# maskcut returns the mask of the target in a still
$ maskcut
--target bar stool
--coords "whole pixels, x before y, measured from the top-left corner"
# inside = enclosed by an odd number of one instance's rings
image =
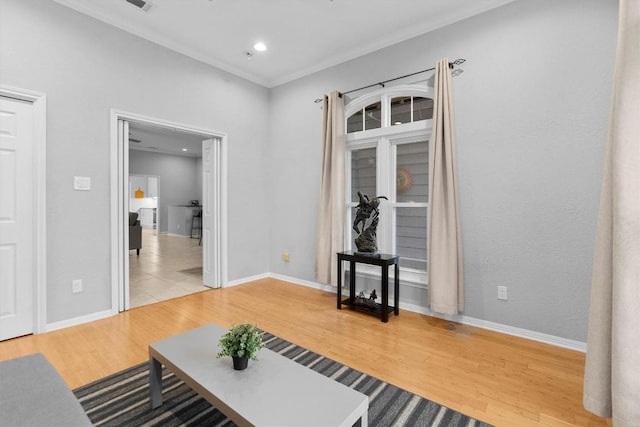
[[[193,238],[194,230],[197,230],[197,234],[198,233],[196,237],[199,238],[199,245],[201,244],[202,234],[202,210],[200,209],[199,208],[198,212],[193,214],[192,217],[191,230],[190,237]]]

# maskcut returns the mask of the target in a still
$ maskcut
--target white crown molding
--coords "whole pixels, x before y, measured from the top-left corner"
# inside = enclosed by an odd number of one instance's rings
[[[460,15],[449,16],[433,22],[429,26],[417,25],[406,29],[392,38],[388,38],[359,47],[339,56],[333,56],[326,61],[321,62],[313,66],[304,68],[300,70],[269,81],[268,88],[272,88],[340,64],[411,39],[469,18],[515,1],[516,0],[497,0],[491,6],[484,5]],[[456,59],[452,57],[449,59]]]
[[[183,43],[178,43],[160,33],[143,29],[118,20],[111,16],[100,12],[86,5],[90,2],[74,0],[53,0],[57,3],[108,24],[129,33],[176,52],[267,88],[273,88],[348,61],[391,46],[436,30],[515,1],[516,0],[496,0],[488,5],[484,4],[472,9],[466,10],[462,13],[458,12],[444,16],[426,26],[422,23],[408,27],[394,36],[359,46],[339,55],[332,55],[327,60],[321,61],[311,66],[305,67],[289,73],[282,73],[276,77],[270,78],[246,71],[233,66],[212,56],[189,47]]]
[[[108,15],[99,12],[86,6],[88,2],[82,2],[78,3],[72,0],[54,0],[55,2],[131,34],[168,49],[186,56],[231,74],[237,77],[250,81],[264,87],[272,87],[267,80],[257,75],[249,73],[218,60],[210,56],[198,52],[182,44],[175,42],[161,34],[132,26],[124,22],[120,22]]]

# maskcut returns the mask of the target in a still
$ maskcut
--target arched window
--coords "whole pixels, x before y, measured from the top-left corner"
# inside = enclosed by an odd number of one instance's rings
[[[376,91],[354,99],[345,106],[347,178],[346,182],[347,216],[346,249],[355,249],[355,233],[352,229],[352,223],[358,201],[358,191],[369,196],[385,196],[390,200],[381,202],[377,239],[379,251],[400,255],[403,281],[426,283],[427,259],[428,168],[429,140],[431,136],[433,108],[433,89],[425,86],[407,85]]]

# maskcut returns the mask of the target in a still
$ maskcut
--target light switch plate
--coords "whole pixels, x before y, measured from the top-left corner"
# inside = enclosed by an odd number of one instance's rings
[[[87,191],[91,190],[91,179],[90,177],[86,177],[74,176],[74,190],[83,191]]]

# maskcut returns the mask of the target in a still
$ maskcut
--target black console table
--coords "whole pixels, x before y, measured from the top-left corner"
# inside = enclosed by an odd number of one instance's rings
[[[337,252],[338,266],[337,299],[337,308],[341,309],[342,305],[346,305],[353,309],[371,314],[379,315],[382,322],[387,322],[389,313],[393,311],[395,315],[399,315],[399,256],[386,254],[377,254],[370,256],[360,255],[353,251]],[[356,292],[355,282],[356,274],[356,263],[360,263],[381,266],[381,283],[382,303],[375,303],[375,307],[371,307],[355,304]],[[349,297],[343,300],[342,299],[343,261],[350,261]],[[388,307],[388,284],[389,266],[395,265],[394,284],[394,307]]]

